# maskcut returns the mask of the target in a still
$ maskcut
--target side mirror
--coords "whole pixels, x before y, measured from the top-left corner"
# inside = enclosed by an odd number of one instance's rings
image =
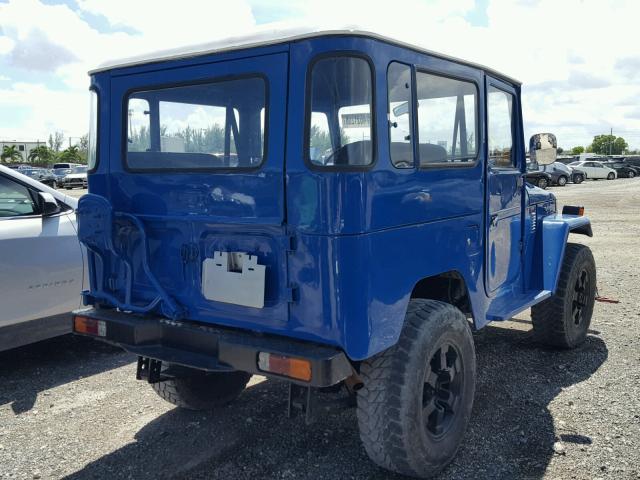
[[[49,216],[57,213],[60,211],[60,207],[52,194],[45,192],[39,192],[38,195],[40,201],[40,205],[43,216]]]
[[[529,149],[531,161],[540,165],[548,165],[554,163],[557,158],[557,141],[555,135],[550,133],[542,133],[540,134],[536,134],[531,137],[529,144]]]

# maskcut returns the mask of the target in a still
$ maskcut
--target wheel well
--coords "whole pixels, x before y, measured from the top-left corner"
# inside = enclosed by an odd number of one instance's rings
[[[463,277],[457,271],[450,271],[433,276],[424,278],[416,283],[411,294],[411,298],[416,298],[438,300],[448,303],[457,307],[468,317],[472,317],[472,312],[471,303],[467,287]]]

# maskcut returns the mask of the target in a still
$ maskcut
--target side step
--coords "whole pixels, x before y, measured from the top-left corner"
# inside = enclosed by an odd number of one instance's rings
[[[507,294],[497,298],[492,303],[486,315],[489,321],[501,321],[508,320],[522,311],[548,298],[553,294],[548,290],[541,291],[530,291],[519,295]]]

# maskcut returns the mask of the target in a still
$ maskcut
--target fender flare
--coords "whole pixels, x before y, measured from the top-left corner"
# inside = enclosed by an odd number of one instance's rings
[[[555,293],[564,255],[565,249],[569,233],[573,233],[586,235],[592,238],[593,234],[590,221],[587,217],[574,215],[558,214],[545,217],[542,221],[542,240],[543,262],[543,288]]]

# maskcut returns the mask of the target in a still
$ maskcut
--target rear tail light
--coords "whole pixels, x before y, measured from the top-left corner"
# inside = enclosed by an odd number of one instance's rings
[[[105,321],[93,319],[85,316],[80,315],[76,315],[74,318],[74,332],[90,335],[105,337],[106,335],[106,323]]]
[[[307,382],[312,379],[311,365],[309,361],[303,359],[287,357],[275,354],[264,352],[259,352],[258,357],[258,369],[265,372],[272,373]]]

